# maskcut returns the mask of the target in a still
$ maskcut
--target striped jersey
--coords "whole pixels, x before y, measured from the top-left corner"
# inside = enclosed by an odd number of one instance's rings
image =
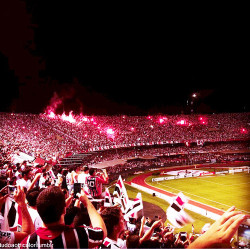
[[[84,226],[81,226],[74,228],[64,225],[66,226],[58,226],[52,229],[42,227],[37,230],[33,233],[25,238],[21,243],[21,247],[19,248],[26,249],[30,248],[35,249],[41,248],[46,249],[54,249],[58,248],[62,249],[71,248],[90,248],[98,246],[103,242],[103,230],[100,228],[92,228]]]
[[[105,183],[103,184],[107,183],[104,179],[98,176],[89,176],[87,179],[87,183],[89,190],[89,192],[93,198],[95,198],[101,196],[102,192],[102,184]]]

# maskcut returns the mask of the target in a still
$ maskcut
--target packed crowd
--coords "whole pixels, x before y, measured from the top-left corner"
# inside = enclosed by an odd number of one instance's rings
[[[94,168],[83,167],[65,168],[54,168],[48,165],[44,166],[31,167],[25,163],[14,165],[10,165],[5,173],[1,174],[0,185],[0,242],[1,248],[90,248],[176,248],[216,248],[222,244],[229,247],[231,239],[239,226],[248,216],[231,208],[226,212],[212,225],[203,230],[201,234],[180,232],[176,233],[173,225],[162,221],[161,216],[153,219],[143,216],[125,217],[122,203],[106,202],[106,194],[101,185],[109,183],[109,177],[106,170],[98,170]],[[118,194],[123,189],[115,190]]]
[[[9,247],[32,248],[36,247],[57,248],[89,248],[93,247],[108,248],[179,248],[192,247],[197,248],[218,247],[218,243],[224,243],[229,247],[231,239],[241,222],[248,217],[231,208],[200,237],[195,234],[177,233],[171,224],[164,224],[160,218],[151,220],[144,216],[135,218],[124,219],[124,211],[120,205],[113,203],[105,207],[105,197],[102,186],[115,179],[120,175],[124,176],[146,168],[193,163],[229,160],[249,160],[249,154],[217,153],[219,151],[233,151],[249,149],[248,135],[249,119],[249,114],[231,114],[209,115],[202,117],[194,115],[188,116],[163,116],[139,117],[117,116],[113,117],[101,116],[76,118],[74,122],[65,121],[55,118],[50,118],[45,115],[11,114],[1,113],[0,119],[0,248]],[[74,154],[93,150],[99,152],[90,154],[84,162],[85,167],[72,164],[72,167],[64,167],[57,162],[68,154]],[[130,158],[125,164],[109,167],[105,170],[89,169],[87,165],[92,165],[105,160],[111,160],[115,158]],[[13,161],[13,155],[17,155],[22,152],[34,158],[42,158],[49,162],[42,166],[36,163],[24,161],[20,163]]]
[[[51,159],[55,160],[64,157],[68,152],[73,153],[101,150],[124,147],[132,147],[144,145],[187,143],[199,143],[223,141],[242,140],[249,138],[248,132],[250,120],[249,113],[215,114],[203,116],[195,115],[155,116],[94,116],[90,117],[76,116],[73,122],[66,121],[56,118],[51,118],[46,115],[18,114],[0,113],[0,143],[4,146],[7,153],[12,154],[18,150],[28,154],[34,157],[40,157],[47,160]]]

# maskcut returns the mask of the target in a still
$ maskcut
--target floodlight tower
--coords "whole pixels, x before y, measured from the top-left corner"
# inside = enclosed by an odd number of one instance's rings
[[[190,110],[190,113],[194,113],[195,103],[198,99],[198,95],[200,95],[196,92],[195,92],[191,94],[187,100],[187,106],[189,107],[188,110]]]

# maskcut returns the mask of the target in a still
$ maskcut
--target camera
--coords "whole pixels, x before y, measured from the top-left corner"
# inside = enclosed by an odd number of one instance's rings
[[[186,241],[187,237],[187,232],[180,232],[180,240],[184,242]]]
[[[237,234],[237,240],[238,248],[247,249],[245,248],[250,248],[250,219],[249,219],[245,222],[244,222],[239,226]]]
[[[14,194],[16,190],[16,186],[14,185],[8,185],[8,194],[13,197]]]

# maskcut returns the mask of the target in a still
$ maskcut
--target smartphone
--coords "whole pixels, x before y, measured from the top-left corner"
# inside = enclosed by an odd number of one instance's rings
[[[250,248],[250,219],[249,219],[245,222],[244,222],[239,226],[237,236],[237,240],[238,248],[243,248],[245,249]]]
[[[15,192],[17,187],[15,186],[17,185],[8,185],[8,194],[13,197],[13,196]]]
[[[81,192],[81,183],[74,183],[74,198],[77,198],[77,195],[76,194]]]
[[[187,238],[187,232],[180,232],[180,237],[181,241],[185,242]]]

